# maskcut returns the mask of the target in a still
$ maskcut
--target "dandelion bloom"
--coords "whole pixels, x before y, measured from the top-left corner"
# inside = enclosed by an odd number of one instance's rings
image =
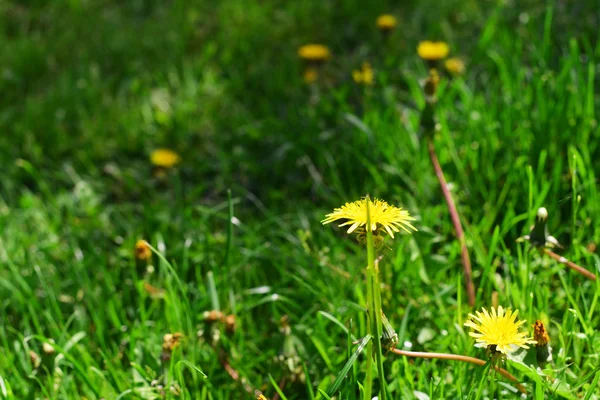
[[[354,70],[352,74],[354,81],[359,84],[372,85],[374,78],[374,73],[370,63],[364,62],[361,67],[361,69]]]
[[[417,231],[410,222],[415,220],[407,211],[401,208],[390,205],[386,202],[375,198],[376,199],[369,200],[370,218],[371,225],[370,230],[377,233],[378,225],[381,225],[390,236],[394,239],[394,232],[399,232],[399,228],[408,233],[412,233],[411,230]],[[331,213],[326,215],[326,218],[321,222],[325,224],[340,220],[347,220],[338,226],[342,226],[351,225],[347,232],[349,234],[358,229],[357,233],[363,233],[367,223],[367,198],[362,199],[354,202],[348,202],[341,207],[336,209]]]
[[[318,73],[317,69],[313,68],[306,68],[304,71],[303,76],[304,82],[308,84],[314,83],[318,78]]]
[[[326,46],[318,44],[308,44],[299,48],[298,53],[299,57],[307,61],[318,62],[322,62],[327,60],[330,56],[330,51]]]
[[[153,165],[158,166],[156,167],[170,168],[177,164],[180,160],[180,156],[172,150],[166,149],[158,149],[151,152],[150,159]]]
[[[423,60],[430,61],[437,61],[446,58],[449,53],[449,48],[448,43],[442,42],[423,41],[419,43],[417,50],[418,54]]]
[[[506,355],[516,350],[520,347],[527,349],[527,344],[534,344],[537,342],[531,338],[527,337],[527,333],[519,332],[519,327],[527,321],[517,321],[518,311],[505,310],[500,306],[496,309],[491,307],[491,314],[484,307],[481,312],[477,311],[475,315],[469,314],[470,319],[464,325],[475,330],[468,334],[476,339],[475,347],[483,347],[495,352],[499,352]]]
[[[533,336],[535,341],[537,342],[537,346],[546,346],[549,342],[549,336],[545,327],[542,321],[541,320],[537,320],[533,325],[534,332]]]
[[[395,28],[397,24],[397,20],[395,16],[389,14],[385,14],[379,16],[376,21],[377,28],[381,30],[383,32],[388,32]]]
[[[135,255],[136,259],[141,261],[145,261],[151,258],[152,254],[151,250],[145,240],[140,239],[136,242],[135,247]]]
[[[455,57],[447,59],[444,63],[445,68],[448,72],[454,75],[460,75],[464,73],[465,69],[465,65],[463,61],[459,58]]]

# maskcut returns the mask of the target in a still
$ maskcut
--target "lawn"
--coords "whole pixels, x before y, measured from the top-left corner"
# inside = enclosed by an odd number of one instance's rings
[[[211,0],[4,0],[0,8],[0,400],[103,399],[330,399],[600,399],[600,253],[599,136],[597,116],[599,105],[600,13],[596,0],[515,1],[429,0],[410,2],[339,0],[281,1]],[[476,348],[470,314],[501,308],[519,311],[521,337],[539,341],[501,352],[500,337]],[[445,42],[464,70],[420,57],[416,48],[425,40]],[[358,200],[363,224],[351,234],[341,221],[322,223],[334,209]],[[375,198],[385,200],[404,228],[390,236]],[[300,47],[312,43],[324,45],[330,56],[311,61],[301,59]],[[385,33],[378,28],[377,17],[392,14],[397,24]],[[157,160],[157,149],[171,149],[174,163]],[[467,253],[472,268],[473,298],[464,269]],[[365,229],[366,218],[378,223],[376,231]],[[455,227],[458,217],[465,234],[462,241]]]

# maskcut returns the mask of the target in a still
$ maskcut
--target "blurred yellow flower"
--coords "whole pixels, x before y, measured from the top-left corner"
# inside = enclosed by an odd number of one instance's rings
[[[298,53],[299,57],[307,61],[318,62],[322,62],[327,60],[330,56],[330,51],[326,46],[318,44],[308,44],[299,48]]]
[[[498,352],[506,355],[515,351],[520,347],[527,349],[527,344],[534,344],[537,342],[528,336],[527,338],[527,333],[519,332],[519,327],[527,321],[517,321],[518,311],[505,310],[500,306],[496,309],[491,307],[491,315],[484,307],[481,312],[477,311],[475,315],[469,314],[470,318],[464,325],[473,329],[475,331],[468,334],[476,339],[475,347],[481,347],[489,349],[494,353]]]
[[[151,250],[145,240],[140,239],[136,242],[135,247],[135,256],[137,260],[141,261],[145,261],[151,258],[152,254]]]
[[[371,85],[374,79],[374,72],[369,62],[364,62],[361,67],[361,69],[354,70],[352,74],[353,78],[355,82],[360,84]]]
[[[156,167],[170,168],[177,164],[180,160],[180,156],[172,150],[166,149],[158,149],[151,152],[150,159],[153,165],[158,166]]]
[[[437,61],[446,58],[449,52],[449,48],[448,43],[442,42],[423,41],[419,43],[417,50],[418,54],[423,60],[430,61]]]
[[[465,69],[465,65],[464,61],[459,58],[455,57],[447,59],[444,63],[445,68],[448,72],[454,75],[460,75],[464,73]]]
[[[376,24],[378,28],[379,29],[383,32],[388,32],[395,28],[397,24],[397,20],[395,16],[389,14],[385,14],[379,16],[376,21]]]
[[[398,207],[393,206],[382,200],[377,199],[369,200],[370,218],[371,225],[370,230],[375,233],[380,224],[390,236],[394,239],[394,232],[399,232],[399,228],[408,233],[412,233],[411,230],[416,231],[417,229],[412,226],[411,222],[415,219],[409,215],[408,211]],[[348,202],[341,207],[336,209],[331,213],[326,215],[326,218],[321,223],[325,224],[340,220],[348,220],[338,226],[342,226],[351,225],[347,232],[349,234],[355,231],[359,234],[364,234],[367,221],[367,198],[362,199],[354,202]]]
[[[305,83],[310,84],[315,82],[318,78],[319,74],[318,75],[318,70],[315,68],[309,67],[304,70],[303,77]]]

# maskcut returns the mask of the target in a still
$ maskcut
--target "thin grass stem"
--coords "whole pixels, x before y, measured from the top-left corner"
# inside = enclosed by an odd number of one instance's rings
[[[430,157],[438,180],[445,199],[447,204],[448,208],[455,231],[461,247],[461,256],[465,277],[465,281],[469,304],[472,308],[475,304],[475,292],[472,275],[471,263],[459,215],[455,204],[446,182],[441,166],[437,157],[432,139],[428,137],[428,148]]]
[[[394,349],[389,350],[395,354],[408,357],[412,357],[430,359],[441,359],[465,362],[481,366],[485,366],[487,362],[480,359],[468,356],[445,353],[421,352],[407,351],[394,348]],[[491,365],[493,369],[504,377],[514,382],[517,389],[523,394],[527,394],[526,389],[519,382],[517,378],[504,369],[495,365]]]

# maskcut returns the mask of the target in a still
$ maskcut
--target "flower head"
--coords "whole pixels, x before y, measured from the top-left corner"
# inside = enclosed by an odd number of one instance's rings
[[[442,59],[446,58],[449,52],[449,47],[447,43],[443,42],[423,41],[419,43],[417,50],[418,54],[423,60],[430,61],[438,61]]]
[[[372,85],[374,76],[374,72],[369,62],[364,62],[361,67],[361,69],[354,70],[352,74],[354,81],[359,84]]]
[[[322,62],[327,60],[330,56],[330,51],[326,46],[318,44],[308,44],[299,48],[298,53],[299,57],[307,61],[314,62]]]
[[[389,14],[385,14],[379,16],[376,21],[377,28],[381,30],[383,32],[388,32],[395,28],[397,24],[397,20],[395,16]]]
[[[475,347],[484,347],[494,352],[498,352],[506,355],[516,350],[520,347],[527,349],[527,344],[534,344],[537,342],[527,336],[527,333],[519,332],[518,328],[527,321],[517,321],[518,311],[505,310],[500,306],[496,309],[491,307],[491,314],[484,307],[481,312],[477,311],[475,315],[469,314],[470,319],[464,325],[474,330],[468,334],[476,339]]]
[[[304,70],[303,75],[304,82],[308,84],[314,83],[318,78],[318,70],[315,68],[309,67]]]
[[[179,346],[181,339],[185,336],[181,333],[177,332],[173,333],[168,333],[164,335],[163,340],[162,348],[163,352],[166,352],[171,353],[175,348]]]
[[[401,229],[408,233],[412,233],[411,230],[416,231],[410,222],[415,220],[409,215],[408,211],[398,207],[393,206],[382,200],[377,199],[369,200],[365,198],[354,202],[348,202],[341,207],[336,209],[331,213],[326,215],[326,218],[321,222],[325,224],[340,220],[347,220],[338,226],[343,226],[350,225],[347,234],[356,231],[363,234],[365,229],[369,229],[373,232],[377,232],[379,225],[394,239],[394,232],[399,232]],[[367,201],[369,201],[370,217],[371,227],[367,227]]]
[[[170,168],[177,164],[180,160],[180,156],[172,150],[168,149],[158,149],[151,152],[150,159],[153,165],[158,166],[156,167]]]
[[[542,321],[541,320],[537,320],[533,325],[534,332],[533,336],[535,341],[537,342],[536,346],[546,346],[549,342],[549,336],[545,327]]]
[[[152,255],[151,249],[150,248],[145,240],[140,239],[136,242],[135,247],[135,256],[137,260],[141,261],[145,261],[150,259]]]
[[[465,69],[465,65],[463,60],[457,57],[453,57],[448,59],[444,62],[444,65],[446,69],[450,74],[455,75],[460,75],[464,73]]]

